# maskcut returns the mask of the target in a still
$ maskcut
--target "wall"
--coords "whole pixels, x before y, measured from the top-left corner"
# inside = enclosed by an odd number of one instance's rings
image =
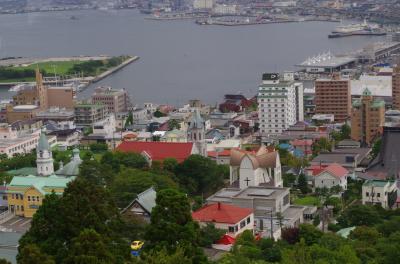
[[[72,88],[49,88],[47,89],[48,97],[48,107],[57,107],[69,109],[73,109],[74,108],[73,99],[73,92]]]

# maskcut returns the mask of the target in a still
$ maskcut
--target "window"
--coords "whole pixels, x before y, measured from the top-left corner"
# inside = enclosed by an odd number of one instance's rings
[[[250,217],[248,217],[247,220],[247,224],[251,223],[250,222]]]
[[[235,232],[237,232],[239,228],[237,227],[239,226],[235,225]]]
[[[27,197],[28,201],[31,201],[31,197],[29,196]]]
[[[245,227],[246,223],[245,221],[241,221],[240,224],[240,228],[241,228]]]
[[[369,192],[366,192],[366,197],[369,197]]]
[[[24,206],[21,205],[21,211],[24,211]]]
[[[39,203],[39,196],[36,197],[36,198]]]
[[[380,193],[377,193],[377,197],[380,197]]]
[[[32,197],[32,201],[34,202],[35,201],[35,197],[33,195]]]
[[[12,199],[16,198],[15,197],[14,193],[13,195],[12,193]]]
[[[236,232],[233,230],[235,229],[234,226],[229,226],[228,228],[228,232],[232,233]]]

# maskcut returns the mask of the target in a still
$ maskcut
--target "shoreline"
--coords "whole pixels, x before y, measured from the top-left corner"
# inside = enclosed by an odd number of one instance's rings
[[[45,81],[44,84],[53,84],[62,81],[66,82],[71,81],[80,81],[83,86],[81,87],[80,91],[84,89],[91,84],[99,81],[117,72],[125,67],[130,64],[140,59],[140,56],[132,56],[124,61],[120,64],[101,73],[99,75],[93,76],[84,77],[76,79],[77,78],[70,79],[51,81]],[[75,57],[55,58],[51,58],[43,59],[39,61],[34,61],[33,64],[37,62],[52,61],[72,61],[78,58],[112,58],[109,56],[98,56],[94,57]],[[23,84],[32,84],[36,81],[24,82],[16,82],[0,82],[0,88],[9,88],[7,87]]]

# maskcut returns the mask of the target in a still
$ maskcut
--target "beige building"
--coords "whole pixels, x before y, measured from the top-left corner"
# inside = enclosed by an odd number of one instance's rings
[[[103,104],[91,104],[81,103],[83,104],[79,104],[75,105],[74,109],[75,115],[75,124],[78,126],[91,126],[96,122],[97,122],[106,118],[108,114],[108,108]]]
[[[92,103],[97,104],[101,103],[107,106],[110,113],[113,113],[124,112],[128,110],[128,107],[129,101],[127,92],[123,89],[119,90],[115,90],[110,87],[100,87],[96,88],[94,93],[92,96]]]
[[[352,111],[351,120],[351,136],[353,140],[369,145],[373,142],[374,138],[381,133],[381,130],[384,123],[385,108],[385,104],[383,100],[378,100],[373,98],[370,91],[366,88],[363,93],[361,99],[354,102]]]
[[[386,209],[391,208],[395,204],[397,196],[397,190],[396,181],[376,180],[367,180],[362,187],[362,204],[373,205],[380,205]]]
[[[392,80],[392,89],[393,105],[393,109],[395,109],[400,110],[400,65],[399,65],[393,69]]]
[[[48,87],[43,84],[42,74],[36,69],[36,86],[26,86],[17,93],[13,98],[13,105],[38,105],[41,111],[45,111],[51,107],[56,107],[69,109],[73,109],[74,105],[74,90],[72,86],[66,87]]]
[[[342,80],[339,75],[335,75],[330,79],[319,79],[315,81],[315,114],[333,114],[335,121],[339,122],[343,122],[348,119],[351,113],[351,97],[350,80]]]
[[[26,121],[31,119],[35,117],[37,112],[39,111],[39,107],[36,105],[19,105],[15,106],[11,105],[7,105],[7,110],[6,117],[7,123],[11,124],[17,121]]]
[[[48,89],[47,87],[47,92],[48,108],[55,107],[59,108],[72,109],[74,108],[74,95],[73,88],[71,87],[49,87]]]

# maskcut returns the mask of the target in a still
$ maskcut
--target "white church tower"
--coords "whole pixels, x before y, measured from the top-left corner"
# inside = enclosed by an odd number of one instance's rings
[[[37,174],[41,176],[48,176],[54,174],[54,170],[52,154],[50,146],[46,137],[44,129],[42,129],[37,148],[36,147],[37,157],[36,161],[37,165]]]
[[[195,143],[196,146],[199,152],[199,154],[206,157],[207,155],[207,149],[205,137],[205,123],[200,114],[200,110],[196,109],[191,118],[188,129],[188,140],[191,142]]]

